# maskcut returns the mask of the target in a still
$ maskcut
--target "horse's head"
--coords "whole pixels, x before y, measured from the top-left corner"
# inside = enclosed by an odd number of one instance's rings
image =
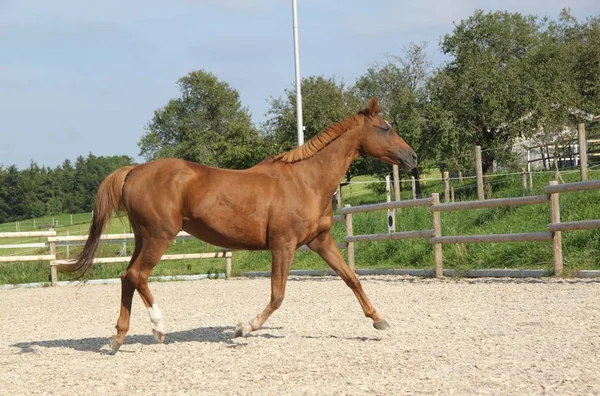
[[[413,149],[400,137],[395,129],[386,121],[382,117],[378,99],[374,97],[370,99],[367,109],[361,112],[365,119],[362,134],[362,141],[359,150],[360,154],[376,158],[388,163],[400,165],[404,170],[409,171],[417,166],[417,155]]]

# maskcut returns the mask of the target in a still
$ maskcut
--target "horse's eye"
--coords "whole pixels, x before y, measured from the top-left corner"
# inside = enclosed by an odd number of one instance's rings
[[[385,125],[380,128],[384,131],[389,131],[390,129],[391,128],[387,125]]]

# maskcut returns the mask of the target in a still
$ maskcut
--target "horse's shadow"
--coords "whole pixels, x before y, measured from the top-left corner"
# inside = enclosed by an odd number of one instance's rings
[[[214,327],[204,327],[175,332],[166,334],[165,345],[180,343],[194,342],[207,343],[222,343],[229,347],[238,347],[247,345],[246,343],[233,341],[232,336],[235,327],[227,326],[218,326]],[[93,337],[91,338],[47,340],[39,341],[23,342],[12,344],[11,347],[20,348],[19,353],[36,353],[36,347],[51,348],[68,348],[84,352],[92,352],[106,354],[112,354],[108,345],[109,337]],[[152,335],[127,335],[126,344],[154,345],[158,344]],[[252,333],[246,337],[282,338],[283,337],[270,334]],[[261,330],[274,328],[263,327]]]

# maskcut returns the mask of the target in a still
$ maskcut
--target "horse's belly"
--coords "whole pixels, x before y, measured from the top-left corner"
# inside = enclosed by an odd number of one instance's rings
[[[259,224],[254,224],[248,221],[241,221],[241,219],[229,219],[223,222],[215,221],[209,221],[199,218],[184,218],[183,226],[183,230],[196,237],[210,244],[226,248],[234,249],[253,250],[267,249],[266,234],[266,228]]]

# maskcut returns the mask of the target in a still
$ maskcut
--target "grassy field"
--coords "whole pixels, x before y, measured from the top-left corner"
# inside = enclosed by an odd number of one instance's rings
[[[551,270],[552,266],[552,250],[550,242],[529,242],[525,243],[461,244],[444,245],[444,267],[461,270],[491,268],[538,268]],[[485,209],[442,213],[442,235],[489,234],[546,231],[549,220],[549,210],[547,204],[517,207]],[[355,244],[357,268],[433,268],[433,247],[425,240],[404,240],[360,243]],[[600,230],[563,232],[563,244],[566,276],[570,276],[580,269],[600,269]],[[562,222],[600,218],[600,191],[561,194],[561,218]],[[48,262],[28,263],[0,263],[0,283],[47,282],[50,274]],[[534,188],[530,191],[522,191],[520,175],[491,177],[495,197],[506,197],[543,194],[543,188],[554,177],[551,172],[534,174]],[[224,272],[224,259],[163,261],[155,269],[152,275],[198,274]],[[343,204],[355,205],[385,201],[385,194],[371,191],[366,178],[355,178],[352,184],[342,187]],[[270,269],[270,253],[239,251],[233,255],[233,274],[239,275],[249,271],[261,271]],[[432,229],[431,214],[424,208],[408,208],[396,212],[397,231]],[[88,231],[91,213],[82,213],[71,215],[61,215],[54,218],[57,235],[84,235]],[[355,235],[387,232],[385,211],[354,214],[353,226]],[[220,250],[196,239],[175,241],[167,253],[185,253],[212,252]],[[293,269],[326,269],[324,262],[313,252],[297,252]],[[477,197],[474,179],[466,179],[462,184],[453,180],[456,200],[469,200]],[[116,278],[126,267],[126,263],[95,265],[93,278]],[[20,231],[47,230],[53,218],[42,218],[28,221],[20,222]],[[0,255],[16,255],[47,254],[47,249],[0,249]],[[442,181],[429,180],[421,184],[424,197],[443,190]],[[124,246],[120,244],[102,244],[98,256],[116,256]],[[124,223],[114,220],[110,227],[109,233],[120,233],[130,230],[125,218]],[[39,238],[23,238],[19,239],[0,239],[0,244],[30,243],[44,240]],[[345,233],[345,224],[336,223],[333,232],[335,239],[341,241]],[[402,184],[402,199],[409,199],[412,195],[409,184]],[[0,232],[15,231],[16,223],[0,224]],[[563,173],[566,182],[579,180],[578,173]],[[67,247],[58,247],[57,252],[59,258],[67,258]],[[73,257],[81,250],[81,246],[70,246],[69,257]],[[600,171],[593,170],[589,178],[600,178]],[[133,248],[132,243],[126,243],[126,252],[129,256]],[[59,273],[59,280],[68,280],[68,276]],[[433,179],[440,175],[427,175]]]

